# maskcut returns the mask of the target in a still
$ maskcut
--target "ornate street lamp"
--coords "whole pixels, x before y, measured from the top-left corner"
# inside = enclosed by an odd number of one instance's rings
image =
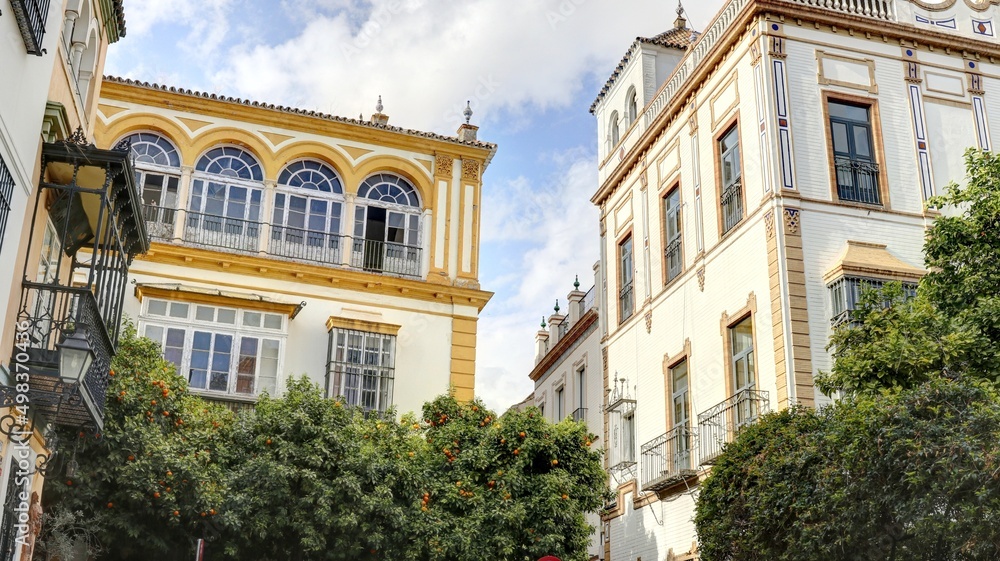
[[[85,328],[81,327],[68,334],[62,343],[58,344],[59,350],[59,376],[65,384],[77,384],[81,383],[89,370],[95,356],[87,337]]]

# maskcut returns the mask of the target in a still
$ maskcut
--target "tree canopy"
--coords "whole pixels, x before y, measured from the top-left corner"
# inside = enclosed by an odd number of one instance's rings
[[[185,383],[162,357],[158,346],[126,326],[115,361],[101,438],[71,434],[76,472],[73,477],[47,476],[43,501],[54,522],[45,529],[40,550],[56,551],[78,538],[101,546],[103,560],[190,559],[196,538],[206,538],[211,559],[270,560],[533,560],[549,553],[570,561],[584,561],[591,531],[584,514],[598,509],[605,499],[607,484],[600,453],[591,449],[594,439],[584,424],[571,421],[549,424],[534,410],[497,415],[479,401],[463,402],[444,395],[426,404],[422,416],[370,413],[323,396],[320,389],[306,378],[290,379],[282,397],[263,396],[253,410],[238,417],[187,392]],[[86,533],[76,522],[87,520]]]
[[[983,560],[1000,558],[1000,346],[1000,156],[971,150],[966,156],[968,175],[966,186],[950,185],[947,194],[930,200],[929,207],[950,212],[936,219],[925,240],[927,274],[919,283],[915,297],[909,298],[898,283],[865,294],[850,323],[838,328],[830,341],[835,363],[831,371],[817,377],[817,386],[825,392],[842,391],[845,398],[820,411],[799,407],[766,416],[758,423],[744,429],[725,449],[702,487],[695,512],[703,561],[756,560]]]

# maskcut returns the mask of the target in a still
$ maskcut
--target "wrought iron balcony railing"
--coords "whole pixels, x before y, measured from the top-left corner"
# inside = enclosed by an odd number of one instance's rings
[[[176,210],[174,209],[157,205],[144,204],[142,210],[143,218],[146,224],[149,237],[169,240],[173,235],[173,231],[175,220]]]
[[[275,256],[306,260],[331,265],[341,265],[341,249],[345,246],[346,236],[319,231],[308,230],[283,226],[271,226],[271,235],[268,253]]]
[[[740,178],[733,182],[733,183],[726,187],[721,196],[721,203],[723,218],[723,233],[728,232],[742,220],[743,216],[743,204],[741,184]]]
[[[48,16],[50,0],[11,0],[11,6],[25,45],[27,53],[41,56],[44,52],[42,45],[45,29],[45,20]]]
[[[573,411],[572,416],[573,420],[577,422],[585,422],[587,414],[587,408],[581,407]]]
[[[261,226],[259,222],[204,213],[188,211],[184,235],[184,240],[199,245],[224,248],[246,252],[257,252],[259,248],[259,239]]]
[[[744,388],[733,396],[698,415],[699,454],[702,465],[712,464],[720,455],[725,444],[731,441],[740,429],[757,421],[770,408],[768,392]]]
[[[866,161],[843,158],[836,158],[835,162],[838,196],[840,200],[881,206],[879,187],[879,167],[877,163]]]
[[[363,239],[353,239],[352,246],[351,266],[370,271],[391,273],[409,276],[419,276],[421,264],[421,248],[394,243]]]
[[[18,324],[24,327],[28,338],[27,361],[20,361],[30,368],[29,394],[33,408],[40,411],[55,424],[85,426],[96,420],[99,426],[102,419],[109,379],[108,374],[115,349],[106,321],[102,316],[95,295],[85,288],[28,282],[22,282],[22,294]],[[71,334],[83,329],[95,357],[80,386],[65,386],[59,378],[59,345]]]
[[[641,489],[649,491],[656,491],[688,478],[696,475],[696,463],[694,459],[694,447],[695,435],[693,430],[687,425],[680,425],[641,446]]]
[[[619,324],[631,317],[634,312],[634,300],[633,287],[634,283],[630,281],[619,290]]]
[[[674,239],[670,240],[665,250],[665,259],[667,266],[667,281],[672,280],[678,276],[682,270],[681,247],[681,238],[678,234]]]

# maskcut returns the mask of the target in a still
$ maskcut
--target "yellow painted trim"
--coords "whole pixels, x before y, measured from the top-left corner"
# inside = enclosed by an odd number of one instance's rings
[[[191,135],[174,121],[154,113],[142,111],[138,112],[131,111],[127,114],[109,120],[109,124],[100,123],[95,127],[94,136],[96,144],[101,147],[107,147],[114,146],[118,140],[135,132],[146,131],[152,131],[163,135],[175,145],[179,151],[183,151],[185,147],[191,147]]]
[[[481,161],[489,158],[492,151],[488,148],[467,145],[437,139],[411,135],[391,130],[385,130],[344,122],[340,122],[251,105],[241,105],[222,100],[215,100],[183,93],[158,90],[110,81],[102,83],[102,98],[156,107],[168,107],[176,111],[231,120],[237,111],[244,122],[281,129],[301,131],[363,143],[369,143],[394,148],[431,153],[442,149]]]
[[[177,117],[177,120],[186,126],[187,126],[190,131],[195,132],[200,129],[212,124],[211,122],[199,120],[183,117]]]
[[[431,183],[432,179],[423,168],[412,161],[396,156],[381,154],[364,160],[353,170],[359,180],[349,187],[349,191],[356,193],[359,183],[371,175],[381,172],[397,174],[408,180],[418,191],[424,208],[436,208],[428,205],[433,198],[431,192]]]
[[[275,147],[285,142],[294,138],[294,136],[290,135],[260,130],[256,131],[265,138]]]
[[[323,286],[332,286],[367,293],[473,307],[480,311],[494,294],[483,290],[437,284],[371,273],[275,259],[265,257],[239,255],[229,252],[154,242],[148,253],[137,258],[145,261],[213,271],[224,271],[229,273]]]
[[[170,289],[159,287],[137,285],[134,292],[137,299],[141,302],[146,297],[185,302],[189,303],[231,307],[277,313],[290,316],[298,306],[298,304],[258,300],[219,294],[208,294],[178,289]]]
[[[330,316],[325,324],[328,332],[335,328],[352,330],[396,336],[401,326],[399,325],[368,321],[358,319]]]
[[[274,167],[280,171],[290,162],[300,159],[309,158],[321,161],[331,166],[340,175],[344,185],[345,192],[351,192],[356,193],[359,180],[353,166],[346,156],[333,146],[310,140],[297,140],[268,155],[273,161]],[[272,178],[277,180],[277,174]]]
[[[338,146],[342,149],[355,161],[368,154],[372,152],[373,150],[357,147],[346,145],[339,144]]]
[[[458,400],[468,400],[473,398],[475,385],[475,367],[477,319],[466,319],[454,318],[453,323],[451,361],[451,375],[450,382]]]

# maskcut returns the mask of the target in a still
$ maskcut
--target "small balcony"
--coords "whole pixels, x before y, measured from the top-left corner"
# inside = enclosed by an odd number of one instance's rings
[[[45,31],[45,20],[49,12],[50,0],[10,0],[14,17],[17,22],[27,53],[40,56],[44,54],[42,47],[43,38]]]
[[[721,203],[723,219],[723,233],[729,232],[733,228],[743,219],[743,203],[741,181],[738,179],[725,188],[721,196]]]
[[[619,323],[623,322],[632,316],[634,312],[634,295],[633,288],[634,284],[631,280],[619,290]]]
[[[658,491],[679,482],[696,475],[696,465],[693,458],[694,454],[693,444],[695,439],[694,431],[688,425],[680,425],[641,446],[641,488],[645,491]]]
[[[838,197],[842,201],[846,201],[877,206],[881,206],[879,186],[879,168],[878,163],[837,157],[835,163]]]
[[[181,240],[184,244],[249,254],[261,255],[336,267],[342,267],[409,277],[420,277],[422,268],[422,248],[377,240],[359,239],[344,235],[317,230],[312,230],[211,214],[167,208],[154,205],[143,205],[143,214],[150,237],[165,242],[176,242],[174,231],[177,220],[183,220],[184,227]]]
[[[678,235],[668,243],[665,252],[665,261],[667,265],[667,282],[671,281],[679,275],[682,270],[681,237]]]
[[[732,441],[742,428],[756,422],[761,416],[769,411],[769,399],[768,392],[744,388],[733,396],[698,415],[699,454],[702,465],[712,465],[721,453],[725,444]]]
[[[586,422],[587,412],[587,408],[581,407],[573,411],[572,415],[572,419],[576,422]]]

